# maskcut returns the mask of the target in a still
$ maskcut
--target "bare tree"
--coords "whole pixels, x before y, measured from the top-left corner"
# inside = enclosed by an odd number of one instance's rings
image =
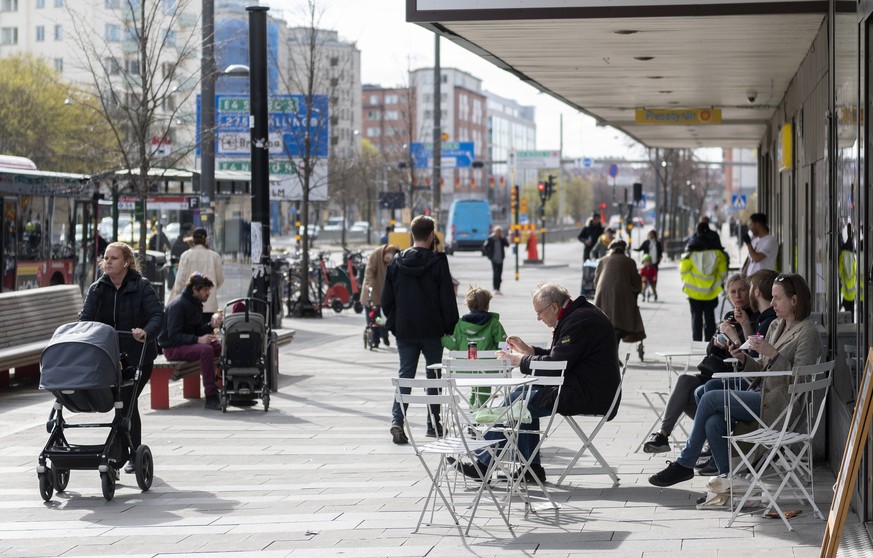
[[[180,134],[174,136],[173,130],[183,107],[190,107],[199,77],[198,49],[200,36],[190,0],[122,0],[115,10],[104,12],[111,14],[107,19],[93,18],[93,13],[72,2],[65,3],[74,29],[73,40],[78,48],[82,67],[91,78],[89,106],[104,118],[111,132],[119,161],[123,165],[129,183],[142,204],[144,217],[149,191],[158,165],[171,166],[189,155],[194,146],[192,140],[185,141]],[[147,229],[144,225],[140,229],[139,246],[140,256],[145,254]],[[165,149],[175,137],[173,152],[167,153]]]
[[[290,67],[287,75],[279,74],[285,89],[300,95],[302,105],[286,113],[286,118],[291,121],[293,131],[290,138],[290,144],[286,141],[286,154],[299,171],[296,176],[301,190],[302,252],[302,269],[309,270],[309,256],[310,240],[309,236],[310,206],[315,190],[327,186],[327,173],[315,172],[324,169],[329,149],[330,112],[337,101],[335,93],[340,80],[341,70],[332,58],[326,44],[331,33],[320,28],[323,12],[314,0],[307,0],[302,10],[301,19],[306,25],[290,29],[291,39]],[[315,301],[310,300],[309,273],[302,273],[300,297],[294,308],[295,315],[312,315]]]

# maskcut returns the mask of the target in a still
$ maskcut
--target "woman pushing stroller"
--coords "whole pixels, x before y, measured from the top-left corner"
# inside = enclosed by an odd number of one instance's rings
[[[121,336],[119,340],[121,351],[127,354],[130,362],[140,362],[141,351],[145,351],[141,369],[139,382],[122,388],[121,397],[126,409],[140,395],[150,377],[157,352],[156,339],[161,330],[163,317],[163,307],[149,281],[142,276],[131,248],[123,242],[113,242],[108,245],[100,265],[103,275],[89,287],[80,316],[80,321],[94,321],[110,325],[119,331],[130,332],[132,336]],[[130,432],[132,447],[130,451],[131,459],[124,468],[125,473],[134,473],[133,453],[142,443],[142,432],[140,415],[137,409],[131,417]]]

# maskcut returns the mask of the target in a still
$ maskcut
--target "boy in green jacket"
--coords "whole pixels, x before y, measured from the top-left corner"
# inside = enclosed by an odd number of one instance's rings
[[[470,313],[464,315],[456,324],[452,335],[446,335],[441,338],[441,343],[444,348],[451,350],[467,350],[469,342],[477,342],[477,350],[498,350],[500,343],[506,341],[506,333],[499,320],[499,315],[488,311],[492,295],[489,291],[477,286],[471,286],[465,294],[465,301]],[[470,402],[473,407],[480,407],[490,397],[490,388],[479,388],[472,393]]]

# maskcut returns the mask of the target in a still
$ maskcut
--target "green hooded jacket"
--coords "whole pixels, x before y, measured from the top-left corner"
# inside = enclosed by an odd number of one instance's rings
[[[498,343],[506,340],[506,333],[499,320],[499,314],[490,312],[477,312],[464,315],[456,324],[452,335],[446,335],[441,338],[442,347],[451,350],[466,350],[469,342],[476,341],[478,350],[495,350],[499,348]]]

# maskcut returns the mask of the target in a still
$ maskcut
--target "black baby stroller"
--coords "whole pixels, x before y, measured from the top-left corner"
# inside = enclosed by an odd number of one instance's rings
[[[371,306],[366,309],[367,324],[364,331],[364,348],[371,350],[378,348],[381,340],[386,346],[390,345],[388,336],[388,332],[384,325],[384,318],[382,315],[380,306]]]
[[[98,322],[76,322],[60,326],[40,356],[40,388],[50,391],[56,399],[46,425],[50,436],[38,459],[37,472],[41,497],[48,502],[54,491],[64,492],[70,479],[70,470],[99,470],[104,498],[108,501],[114,497],[118,470],[133,458],[137,485],[144,491],[150,490],[153,478],[153,458],[149,448],[145,444],[133,449],[130,434],[131,417],[137,406],[136,398],[125,410],[121,395],[122,381],[132,381],[135,394],[139,379],[145,350],[140,350],[140,362],[135,370],[120,361],[127,359],[119,354],[119,335],[133,336],[127,332],[118,332],[111,326]],[[78,445],[69,443],[64,432],[68,428],[110,428],[104,444]],[[112,423],[67,424],[63,415],[63,408],[75,413],[107,413],[114,410]]]
[[[262,400],[265,412],[269,410],[270,396],[270,383],[268,379],[269,366],[267,360],[268,341],[271,337],[269,314],[266,322],[263,315],[253,310],[253,304],[267,306],[264,301],[252,298],[241,298],[227,302],[221,328],[223,336],[220,363],[222,385],[219,394],[221,409],[225,413],[228,405],[249,406],[258,398]]]

